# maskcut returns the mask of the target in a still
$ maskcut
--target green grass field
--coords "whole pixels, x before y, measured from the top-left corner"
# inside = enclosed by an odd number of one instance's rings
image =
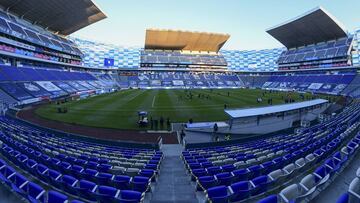
[[[68,113],[64,114],[57,113],[57,104],[50,104],[37,109],[36,113],[43,118],[88,126],[99,127],[123,129],[139,129],[137,122],[138,118],[137,111],[148,111],[150,116],[154,119],[158,119],[162,116],[165,120],[168,116],[172,122],[183,122],[188,121],[191,117],[195,122],[206,121],[216,121],[227,120],[228,118],[224,111],[224,104],[227,104],[228,108],[241,108],[259,106],[267,106],[267,98],[273,98],[273,105],[285,103],[282,97],[286,97],[291,94],[291,97],[297,101],[301,101],[299,93],[286,93],[284,92],[266,93],[263,98],[263,90],[236,89],[224,90],[191,90],[192,100],[188,96],[190,91],[180,90],[125,90],[110,94],[101,95],[81,100],[68,102],[61,105],[68,108]],[[258,103],[255,99],[262,97],[264,102]],[[204,98],[198,98],[199,93],[205,95]]]

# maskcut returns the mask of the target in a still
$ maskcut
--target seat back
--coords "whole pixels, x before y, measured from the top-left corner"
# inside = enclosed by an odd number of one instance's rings
[[[287,187],[282,190],[281,189],[280,196],[284,202],[290,202],[296,199],[300,194],[300,190],[297,184],[293,184]]]
[[[51,203],[49,202],[54,203],[65,203],[68,199],[69,198],[65,195],[55,191],[49,191],[48,194],[48,202]]]

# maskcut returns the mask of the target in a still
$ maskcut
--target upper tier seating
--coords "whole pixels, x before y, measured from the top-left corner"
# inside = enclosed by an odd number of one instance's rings
[[[336,41],[325,42],[316,45],[312,45],[295,49],[292,49],[284,51],[279,58],[278,61],[279,64],[283,64],[296,63],[310,61],[323,60],[336,58],[347,57],[349,53],[350,48],[353,38],[351,37],[349,38],[343,38]]]
[[[223,66],[227,66],[227,63],[224,57],[220,54],[192,54],[182,53],[179,51],[164,51],[154,50],[156,51],[148,50],[141,50],[141,64],[171,64],[194,65],[200,65]]]
[[[60,51],[71,54],[78,55],[78,56],[82,55],[81,51],[78,49],[74,43],[62,37],[56,35],[50,32],[40,28],[36,27],[36,28],[29,25],[29,23],[22,23],[22,20],[9,15],[2,11],[0,11],[0,32],[7,34],[20,39],[20,40],[24,40],[32,43],[52,49],[55,51]]]

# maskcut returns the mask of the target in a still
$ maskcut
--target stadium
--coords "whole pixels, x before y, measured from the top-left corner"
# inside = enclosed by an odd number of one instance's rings
[[[149,25],[139,34],[143,41],[142,45],[122,45],[100,41],[75,34],[112,19],[123,21],[131,20],[106,13],[98,6],[107,3],[91,0],[0,0],[0,202],[69,203],[109,203],[116,202],[139,203],[233,203],[238,202],[281,203],[286,202],[353,203],[360,202],[360,30],[350,30],[321,4],[287,15],[286,8],[279,6],[282,21],[263,19],[257,14],[250,17],[260,21],[271,22],[263,32],[278,47],[248,50],[229,48],[245,28],[234,26],[226,31],[192,30],[173,28],[153,28]],[[177,21],[150,6],[148,10],[177,26]],[[107,34],[117,31],[115,24],[104,28]],[[133,16],[140,19],[144,5]],[[131,26],[120,31],[132,33]],[[246,30],[260,23],[251,22]],[[126,13],[113,4],[115,10]],[[196,20],[185,22],[190,26]]]

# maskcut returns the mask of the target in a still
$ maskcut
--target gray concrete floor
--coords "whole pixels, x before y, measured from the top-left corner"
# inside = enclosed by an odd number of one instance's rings
[[[162,149],[165,157],[162,163],[159,177],[156,184],[157,184],[156,191],[155,190],[151,199],[151,203],[198,203],[195,193],[195,188],[191,184],[190,178],[186,171],[183,163],[180,157],[182,150],[182,145],[163,145]]]

